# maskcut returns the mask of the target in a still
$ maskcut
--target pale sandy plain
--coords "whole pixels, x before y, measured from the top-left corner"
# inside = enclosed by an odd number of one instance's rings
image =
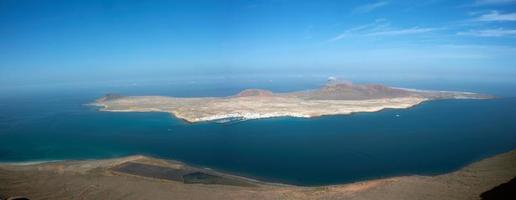
[[[100,111],[119,112],[166,112],[186,121],[191,122],[211,121],[237,118],[242,120],[277,117],[300,117],[307,118],[328,115],[340,115],[361,112],[374,112],[386,109],[400,109],[412,107],[426,101],[440,99],[478,99],[491,98],[490,96],[466,92],[436,91],[426,91],[409,89],[395,88],[374,84],[353,84],[349,82],[341,83],[331,82],[318,89],[283,93],[274,93],[270,91],[257,89],[249,89],[232,96],[221,97],[182,98],[162,96],[130,96],[108,95],[97,100],[92,105],[101,106]]]

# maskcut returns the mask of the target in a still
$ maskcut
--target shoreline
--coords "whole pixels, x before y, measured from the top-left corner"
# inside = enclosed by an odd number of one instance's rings
[[[432,101],[433,100],[422,98],[416,98],[415,102],[407,103],[400,105],[387,105],[365,108],[361,108],[357,110],[333,111],[334,112],[325,113],[307,114],[291,112],[269,112],[265,113],[253,112],[238,112],[226,114],[215,114],[197,118],[191,118],[183,115],[175,111],[156,109],[158,108],[140,109],[112,109],[107,103],[91,103],[86,105],[98,107],[98,111],[103,112],[119,112],[123,113],[140,112],[156,112],[167,113],[188,123],[215,122],[222,120],[233,119],[237,118],[243,121],[250,120],[265,119],[287,117],[308,119],[329,116],[344,116],[359,113],[370,113],[379,112],[388,109],[407,109],[412,108],[426,102]],[[386,99],[384,100],[392,101],[392,99]],[[405,98],[399,98],[402,100]],[[399,99],[393,99],[396,101]]]
[[[0,199],[4,194],[37,197],[43,192],[47,195],[57,192],[63,193],[63,188],[58,185],[46,184],[26,184],[22,182],[46,182],[51,178],[68,187],[82,190],[90,185],[92,180],[96,180],[96,184],[102,185],[102,191],[123,196],[133,192],[130,188],[147,188],[151,191],[144,190],[138,191],[136,196],[141,197],[155,192],[160,195],[174,195],[178,198],[187,197],[194,199],[216,199],[220,198],[237,199],[253,197],[257,199],[272,199],[284,197],[283,199],[325,199],[338,196],[348,196],[352,199],[410,199],[417,195],[443,195],[441,199],[471,199],[471,194],[479,194],[507,181],[516,176],[516,149],[475,161],[457,170],[442,174],[429,176],[421,175],[406,175],[371,179],[349,183],[318,186],[300,186],[262,181],[218,171],[189,165],[179,161],[158,159],[139,155],[108,159],[94,160],[72,160],[42,163],[27,165],[0,164],[0,181],[7,183],[17,183],[12,186],[0,186]],[[201,177],[216,178],[207,183],[198,184],[167,179],[167,176],[160,177],[155,174],[149,174],[145,167],[150,167],[169,170],[173,169],[205,174]],[[124,183],[132,186],[127,189],[116,189],[115,185]],[[92,191],[87,196],[96,198],[103,194]],[[68,194],[54,199],[69,199],[73,193]],[[390,198],[385,192],[393,192],[397,195]],[[193,181],[207,181],[199,179],[194,177]],[[170,191],[170,187],[175,187],[174,192]],[[137,167],[142,164],[144,168]],[[130,166],[129,170],[124,167]]]
[[[191,167],[204,170],[212,171],[212,172],[251,180],[251,181],[277,185],[283,185],[299,187],[320,187],[344,185],[363,182],[403,177],[416,176],[421,176],[432,177],[439,176],[459,171],[468,166],[484,160],[513,152],[516,154],[516,148],[489,155],[482,156],[456,168],[443,172],[416,174],[418,173],[402,173],[395,175],[389,175],[360,179],[355,181],[317,185],[300,185],[288,183],[277,182],[270,180],[260,180],[260,177],[255,177],[226,170],[199,165],[180,160],[155,157],[142,154],[137,154],[113,157],[99,158],[70,159],[48,160],[40,160],[18,161],[10,162],[12,161],[0,161],[0,169],[7,166],[33,166],[51,164],[76,163],[81,163],[98,162],[120,160],[126,160],[136,158],[143,158],[162,161],[166,162],[179,163],[185,166]]]
[[[8,161],[6,162],[0,161],[0,166],[5,165],[23,166],[32,165],[44,164],[49,163],[60,162],[64,162],[73,161],[71,160],[36,160],[32,161],[26,161],[12,162]]]
[[[183,97],[161,96],[124,96],[117,94],[107,94],[90,103],[101,107],[98,111],[113,112],[166,112],[191,123],[221,120],[236,118],[245,120],[282,117],[291,117],[308,118],[332,115],[345,115],[360,112],[375,112],[390,108],[395,109],[404,109],[412,107],[426,101],[442,99],[490,99],[492,96],[467,92],[445,91],[436,91],[395,88],[377,84],[353,84],[349,82],[330,81],[320,88],[281,93],[275,93],[269,90],[257,89],[246,89],[234,95],[223,97]]]

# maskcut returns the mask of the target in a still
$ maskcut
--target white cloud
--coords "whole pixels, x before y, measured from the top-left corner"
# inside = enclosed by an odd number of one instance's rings
[[[460,35],[468,36],[485,37],[515,37],[516,35],[516,29],[506,29],[501,28],[497,29],[493,29],[477,30],[472,30],[465,32],[460,32],[456,34]]]
[[[508,13],[504,14],[497,11],[492,11],[490,12],[482,15],[475,19],[477,21],[493,22],[500,21],[516,21],[516,13]]]
[[[501,5],[505,4],[516,3],[516,0],[476,0],[474,4],[475,5],[479,6],[486,5]]]
[[[381,7],[383,7],[389,4],[389,2],[385,1],[378,1],[380,2],[371,3],[363,5],[356,7],[353,11],[353,13],[367,13],[372,11]]]
[[[439,29],[434,28],[423,28],[419,27],[403,28],[394,28],[389,25],[386,20],[380,19],[372,23],[359,26],[353,27],[332,38],[327,41],[332,42],[340,40],[349,37],[353,37],[360,36],[364,37],[375,36],[396,36],[403,35],[418,34],[431,32]]]
[[[431,32],[437,30],[434,28],[429,28],[412,27],[412,28],[400,29],[394,30],[384,31],[372,32],[365,35],[369,36],[392,36],[403,35],[414,34]]]
[[[382,30],[386,28],[388,28],[389,25],[385,19],[376,19],[375,22],[363,25],[353,27],[330,39],[329,41],[337,41],[350,36],[356,35],[357,33],[364,32],[370,32],[376,30]]]

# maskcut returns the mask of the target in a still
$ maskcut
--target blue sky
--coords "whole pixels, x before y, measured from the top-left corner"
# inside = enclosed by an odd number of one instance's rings
[[[0,5],[0,82],[2,86],[65,82],[81,82],[126,79],[170,78],[194,75],[285,74],[335,74],[343,77],[357,75],[374,77],[423,78],[446,77],[450,79],[512,81],[516,75],[516,0],[480,0],[446,1],[442,0],[402,1],[391,0],[369,1],[135,1],[33,1],[1,0]]]

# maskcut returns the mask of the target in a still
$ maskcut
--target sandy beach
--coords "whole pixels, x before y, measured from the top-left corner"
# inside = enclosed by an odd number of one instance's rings
[[[207,169],[192,167],[176,161],[164,160],[141,156],[133,156],[115,159],[74,161],[63,161],[26,165],[0,164],[0,197],[5,198],[11,196],[23,196],[33,199],[384,199],[480,199],[481,194],[499,185],[507,182],[516,176],[516,150],[508,152],[473,163],[455,172],[434,176],[405,176],[366,181],[347,184],[313,187],[303,187],[281,184],[268,183],[222,173]]]

